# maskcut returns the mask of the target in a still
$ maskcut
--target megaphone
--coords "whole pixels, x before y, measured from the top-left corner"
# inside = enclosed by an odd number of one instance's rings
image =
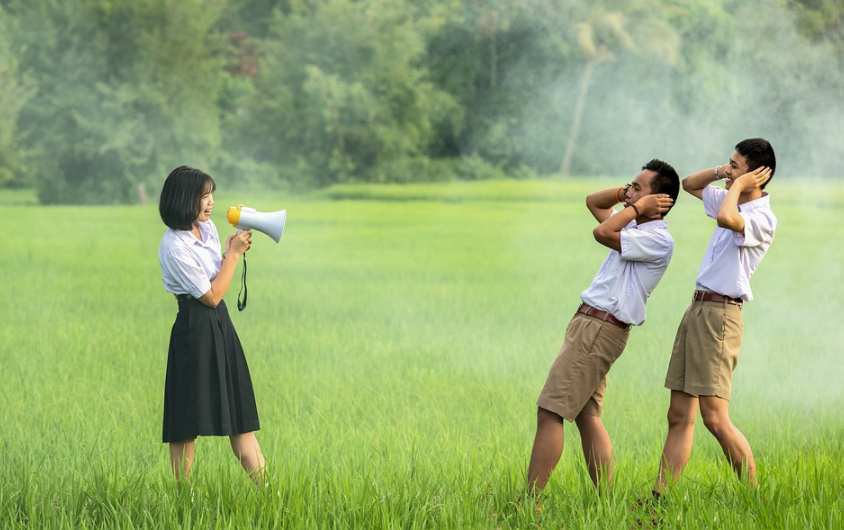
[[[229,207],[227,211],[227,221],[236,228],[240,230],[253,229],[266,234],[278,243],[282,235],[284,229],[286,218],[286,210],[269,213],[259,212],[252,208],[241,205],[234,207]]]

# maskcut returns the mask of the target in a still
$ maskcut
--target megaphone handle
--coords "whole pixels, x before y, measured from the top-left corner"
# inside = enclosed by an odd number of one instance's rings
[[[237,235],[248,229],[240,228],[238,226],[237,231]],[[245,259],[245,257],[246,251],[243,254]],[[244,262],[245,264],[245,261]]]

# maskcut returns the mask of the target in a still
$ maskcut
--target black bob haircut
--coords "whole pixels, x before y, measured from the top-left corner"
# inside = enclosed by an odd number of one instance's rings
[[[181,166],[171,171],[164,183],[160,196],[159,211],[162,221],[170,228],[176,230],[191,230],[195,221],[199,217],[203,196],[216,190],[216,185],[212,177],[200,170],[186,166]]]
[[[651,194],[667,194],[674,201],[667,211],[663,215],[664,218],[675,204],[679,195],[680,183],[679,176],[675,169],[669,164],[659,159],[653,159],[642,167],[643,170],[648,170],[656,172],[656,175],[652,177],[650,184]]]
[[[740,155],[744,157],[748,165],[748,171],[753,171],[760,167],[767,167],[771,169],[771,174],[767,181],[759,187],[763,190],[773,177],[776,169],[776,158],[773,148],[769,142],[762,138],[751,138],[743,140],[736,145],[735,149]]]

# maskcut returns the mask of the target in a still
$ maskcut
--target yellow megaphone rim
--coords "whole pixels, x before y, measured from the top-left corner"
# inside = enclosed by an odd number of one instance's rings
[[[227,220],[233,227],[237,228],[240,220],[241,212],[243,205],[241,204],[236,207],[230,206],[227,211]]]

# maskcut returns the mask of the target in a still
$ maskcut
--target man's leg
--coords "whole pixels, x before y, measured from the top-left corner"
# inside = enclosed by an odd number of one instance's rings
[[[169,443],[169,448],[171,463],[171,468],[174,473],[177,482],[180,482],[188,478],[194,458],[195,442],[195,438],[190,438],[176,442]]]
[[[538,406],[537,417],[537,428],[528,471],[528,488],[535,491],[544,489],[553,470],[561,457],[564,440],[563,418]]]
[[[614,462],[612,443],[600,417],[580,412],[575,420],[581,436],[582,448],[593,484],[597,489],[603,481],[608,485],[611,481]]]
[[[659,474],[653,489],[654,493],[663,494],[667,483],[669,472],[673,483],[678,480],[690,457],[693,443],[694,425],[696,418],[698,406],[698,398],[680,391],[672,390],[670,404],[667,416],[669,428],[660,465]]]
[[[756,473],[754,460],[750,446],[743,434],[731,423],[728,411],[729,401],[716,396],[700,396],[700,403],[701,416],[707,429],[715,436],[739,478],[747,480],[751,487],[756,487],[755,477]]]

